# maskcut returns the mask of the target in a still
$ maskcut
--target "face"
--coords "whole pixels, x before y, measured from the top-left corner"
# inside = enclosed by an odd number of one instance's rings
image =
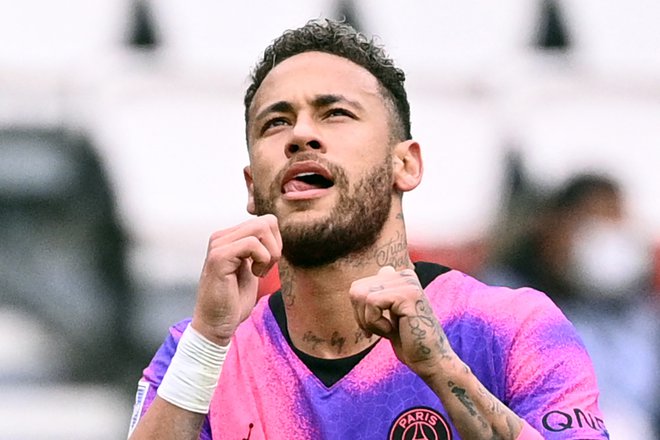
[[[249,115],[248,136],[251,166],[245,171],[250,197],[247,210],[255,214],[274,213],[278,218],[283,241],[283,254],[291,264],[304,267],[324,265],[374,244],[389,215],[393,196],[392,147],[389,124],[391,116],[376,79],[365,69],[341,57],[317,52],[310,52],[291,57],[277,66],[269,73],[256,94]]]

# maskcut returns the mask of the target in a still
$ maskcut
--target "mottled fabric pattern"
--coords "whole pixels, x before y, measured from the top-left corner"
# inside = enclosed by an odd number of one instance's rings
[[[423,381],[397,359],[388,341],[382,340],[345,376],[331,387],[324,386],[296,356],[284,338],[269,307],[267,298],[261,298],[250,318],[238,328],[227,357],[201,438],[249,440],[322,439],[409,439],[419,438],[456,439],[460,437],[438,398]],[[547,439],[608,439],[597,402],[598,394],[592,364],[574,328],[552,302],[542,293],[529,289],[514,290],[487,286],[458,271],[450,271],[431,282],[425,290],[453,348],[488,389]],[[182,321],[171,328],[170,334],[144,373],[144,379],[150,383],[143,411],[147,409],[168,366],[182,332],[190,321]]]

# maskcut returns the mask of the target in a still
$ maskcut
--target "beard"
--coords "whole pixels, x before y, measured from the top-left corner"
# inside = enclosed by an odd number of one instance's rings
[[[381,165],[366,172],[360,180],[351,186],[343,170],[336,166],[317,157],[313,159],[319,161],[330,170],[335,180],[333,188],[339,193],[338,201],[326,217],[307,223],[287,223],[278,216],[273,202],[280,194],[281,173],[275,179],[269,191],[270,197],[266,197],[255,189],[254,197],[256,215],[275,214],[280,221],[280,231],[283,243],[282,254],[291,266],[306,268],[321,267],[349,256],[363,252],[375,243],[389,215],[392,202],[392,170],[391,157],[389,156]],[[300,202],[303,209],[305,202]]]

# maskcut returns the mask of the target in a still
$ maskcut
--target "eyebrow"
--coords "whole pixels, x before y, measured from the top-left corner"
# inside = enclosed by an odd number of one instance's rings
[[[292,112],[293,108],[292,104],[286,101],[278,101],[268,106],[256,115],[255,122],[263,118],[270,113],[281,113]]]
[[[336,103],[346,103],[361,110],[364,108],[359,102],[349,99],[342,95],[334,94],[322,94],[324,95],[319,95],[314,98],[311,103],[313,107],[318,108],[326,107]],[[270,113],[284,113],[293,112],[293,105],[287,101],[278,101],[268,106],[257,114],[255,118],[255,122],[263,118]]]
[[[337,103],[346,103],[361,110],[364,108],[359,102],[349,99],[342,95],[332,94],[325,94],[317,96],[312,102],[312,105],[317,108],[324,107]]]

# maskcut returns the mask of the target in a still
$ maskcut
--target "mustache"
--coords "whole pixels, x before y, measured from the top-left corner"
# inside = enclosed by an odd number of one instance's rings
[[[296,163],[306,161],[313,161],[319,163],[330,171],[333,177],[335,186],[339,186],[341,188],[347,188],[348,182],[347,176],[343,168],[329,161],[325,158],[316,153],[310,152],[305,152],[296,155],[289,159],[285,166],[278,172],[270,186],[271,194],[280,194],[280,186],[287,170]]]

